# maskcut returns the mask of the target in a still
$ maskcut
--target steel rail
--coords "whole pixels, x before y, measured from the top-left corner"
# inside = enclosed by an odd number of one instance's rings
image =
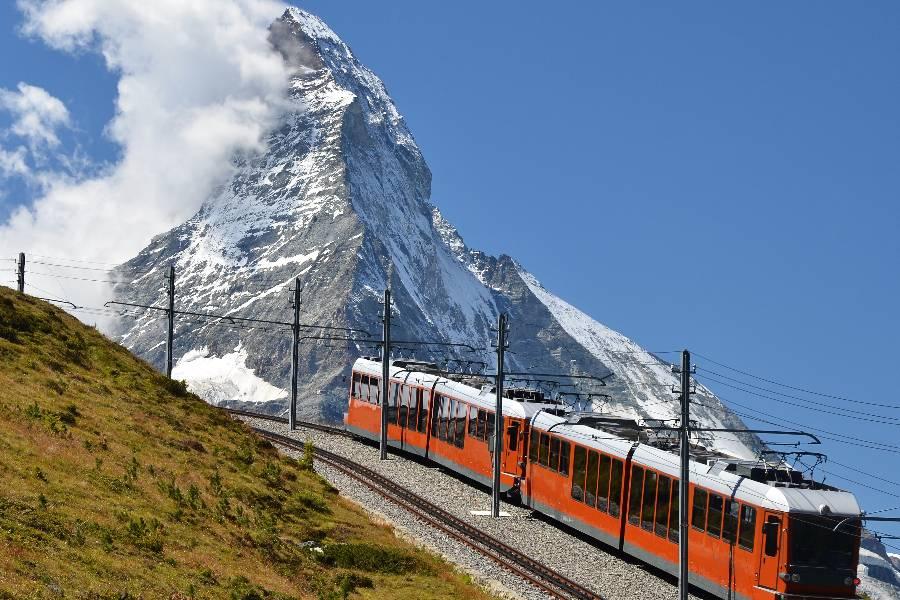
[[[223,408],[228,412],[240,416],[285,424],[289,423],[288,418],[279,416],[265,414],[233,408]],[[345,437],[356,437],[344,429],[307,421],[298,421],[294,423],[299,427],[303,427]]]
[[[552,596],[566,600],[602,600],[602,597],[477,528],[386,477],[368,468],[342,456],[316,447],[314,451],[317,459],[361,483],[388,500],[402,507],[429,525],[442,531],[494,561],[504,568],[516,574]],[[259,428],[253,428],[255,432],[270,441],[295,450],[304,451],[304,444],[294,439]]]

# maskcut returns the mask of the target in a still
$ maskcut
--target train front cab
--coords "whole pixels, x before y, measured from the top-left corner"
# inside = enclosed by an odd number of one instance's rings
[[[842,518],[768,510],[727,492],[691,485],[689,539],[691,584],[719,597],[747,600],[814,600],[855,598],[855,571],[858,558],[858,523],[844,524],[839,532],[832,531]],[[668,468],[659,470],[632,461],[632,454],[612,447],[609,454],[533,427],[530,439],[524,496],[527,505],[675,576],[678,570],[679,512],[679,481]]]

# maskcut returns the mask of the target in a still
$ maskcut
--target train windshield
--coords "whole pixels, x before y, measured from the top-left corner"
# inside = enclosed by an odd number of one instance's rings
[[[845,519],[841,517],[827,517],[815,515],[791,515],[789,531],[790,548],[789,555],[789,563],[793,566],[823,567],[844,570],[855,570],[854,555],[859,545],[860,521],[855,519],[841,524],[837,532],[834,528]]]

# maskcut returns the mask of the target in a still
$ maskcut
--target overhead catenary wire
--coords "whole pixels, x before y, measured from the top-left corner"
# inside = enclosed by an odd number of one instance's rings
[[[861,414],[873,416],[883,416],[845,408],[833,404],[825,403],[789,394],[768,388],[756,385],[701,367],[697,367],[699,371],[703,371],[724,379],[735,382],[747,387],[763,391],[817,405],[833,408],[844,411],[857,412]],[[900,409],[898,405],[867,402],[860,401],[859,403],[872,406],[885,408]]]
[[[854,403],[872,405],[878,405],[869,402],[857,400],[841,396],[814,391],[806,388],[791,385],[779,382],[775,380],[763,377],[738,369],[717,361],[699,353],[695,353],[695,355],[709,362],[730,370],[752,378],[761,381],[789,389],[822,397]],[[896,409],[900,407],[894,406]]]
[[[50,278],[57,278],[89,282],[106,283],[121,285],[132,285],[134,281],[110,280],[96,279],[49,273],[30,271],[29,274],[33,276],[42,276]]]
[[[752,391],[719,380],[704,374],[705,380],[739,391],[761,398],[770,400],[799,408],[815,410],[820,413],[822,413],[877,424],[896,426],[900,426],[900,418],[890,417],[835,407],[835,410],[826,410],[809,405],[805,405]],[[809,401],[813,404],[822,404]]]

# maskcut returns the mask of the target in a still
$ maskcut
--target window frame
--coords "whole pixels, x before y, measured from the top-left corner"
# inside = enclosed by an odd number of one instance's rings
[[[613,458],[612,460],[610,474],[609,505],[609,514],[614,517],[618,517],[621,515],[624,478],[625,476],[624,463],[621,459]]]
[[[709,498],[709,493],[704,489],[696,486],[692,495],[691,510],[691,527],[698,531],[705,532],[706,530],[707,511]],[[698,506],[698,495],[702,495],[703,502],[701,506]],[[701,524],[699,525],[696,523],[698,514],[700,517]]]
[[[596,501],[597,481],[599,462],[599,457],[600,453],[594,449],[589,449],[586,471],[585,488],[585,504],[592,507],[596,508]]]
[[[711,493],[709,497],[709,502],[707,512],[707,519],[706,530],[707,534],[714,538],[721,539],[722,537],[722,530],[724,518],[725,499],[721,494]],[[719,502],[720,506],[717,510],[718,516],[715,533],[712,531],[711,526],[713,523],[713,505],[714,501]]]
[[[585,503],[585,485],[587,469],[587,462],[588,454],[587,449],[583,446],[575,444],[573,454],[573,474],[570,494],[573,499],[582,503]],[[576,496],[575,490],[577,486],[580,491],[580,497]],[[581,456],[581,465],[579,474],[579,451]]]
[[[655,535],[665,538],[668,536],[668,526],[670,514],[672,479],[666,475],[660,474],[657,482],[656,514],[653,527]],[[661,511],[664,511],[664,520],[660,524]],[[663,501],[663,490],[665,490],[665,497]]]
[[[737,546],[743,550],[751,553],[754,551],[756,534],[756,529],[757,511],[754,506],[746,504],[742,504],[739,516],[738,539]],[[749,523],[750,537],[749,546],[744,545],[744,533],[747,523]],[[745,511],[752,515],[751,519],[745,521]]]
[[[627,511],[627,520],[629,524],[640,527],[641,521],[642,499],[643,489],[645,474],[645,468],[637,464],[633,464],[629,485],[629,495]],[[639,471],[639,482],[636,476]]]
[[[655,515],[659,477],[659,473],[654,470],[646,469],[645,472],[642,496],[640,522],[641,528],[647,531],[652,532],[655,526]],[[647,512],[650,513],[648,518]]]

